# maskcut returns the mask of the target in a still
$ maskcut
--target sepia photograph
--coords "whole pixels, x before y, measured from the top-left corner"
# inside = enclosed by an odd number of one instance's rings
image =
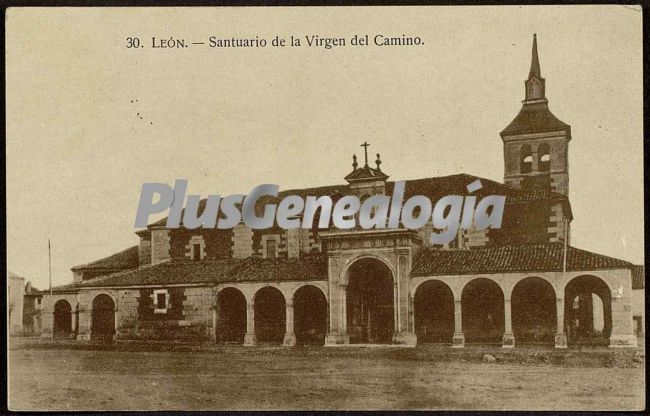
[[[209,7],[9,7],[5,13],[6,150],[7,404],[10,411],[73,411],[392,410],[642,411],[646,408],[645,354],[643,9],[633,5],[519,6]]]

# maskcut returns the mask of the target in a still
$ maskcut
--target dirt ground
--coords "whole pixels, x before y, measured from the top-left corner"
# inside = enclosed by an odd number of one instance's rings
[[[505,351],[497,347],[468,347],[459,351],[441,346],[425,346],[412,349],[390,348],[308,348],[256,347],[146,346],[134,344],[93,345],[85,344],[12,341],[9,346],[9,407],[13,410],[236,410],[258,409],[349,410],[466,409],[516,410],[641,410],[645,404],[644,353],[642,349],[624,350],[605,349],[557,351],[546,348],[521,348]],[[496,361],[483,363],[484,354],[491,354]]]

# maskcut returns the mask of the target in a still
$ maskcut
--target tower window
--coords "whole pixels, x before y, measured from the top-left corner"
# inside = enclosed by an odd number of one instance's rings
[[[275,258],[276,256],[276,241],[272,239],[270,239],[266,241],[266,257],[269,258]]]
[[[540,146],[538,150],[539,158],[539,171],[545,172],[550,170],[550,150],[548,144],[545,143]]]
[[[523,145],[521,149],[521,173],[532,173],[532,165],[533,161],[531,148],[527,145]]]
[[[192,259],[195,261],[199,261],[201,258],[201,248],[200,244],[193,244],[192,247]]]

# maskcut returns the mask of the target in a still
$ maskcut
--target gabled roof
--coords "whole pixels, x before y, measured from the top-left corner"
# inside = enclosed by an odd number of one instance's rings
[[[535,102],[537,103],[524,104],[516,117],[512,121],[499,135],[504,136],[533,133],[539,133],[555,131],[565,131],[570,135],[570,126],[558,119],[550,110],[546,102]]]
[[[356,168],[349,174],[345,178],[346,181],[351,182],[366,180],[371,179],[386,179],[389,177],[385,173],[378,169],[372,168],[366,165],[361,168]]]
[[[186,260],[174,260],[134,270],[116,273],[83,281],[75,284],[75,288],[96,287],[112,287],[181,284],[214,284],[226,282],[257,281],[280,281],[327,280],[327,258],[321,254],[314,254],[297,259],[276,258],[272,259],[253,258],[194,261]]]
[[[430,249],[426,248],[421,251],[415,261],[412,271],[413,276],[506,273],[515,272],[529,272],[562,271],[563,267],[563,245],[559,243],[541,243],[510,246],[502,246],[449,250]],[[568,246],[567,253],[567,270],[588,270],[632,268],[632,264],[625,261]]]
[[[645,286],[645,272],[644,265],[634,265],[632,269],[632,289],[643,289]]]
[[[104,258],[88,263],[72,267],[71,271],[88,270],[104,270],[113,271],[137,268],[139,265],[139,253],[138,246],[133,246]]]
[[[546,200],[562,202],[566,205],[567,211],[570,216],[570,208],[567,196],[548,190],[538,190],[532,191],[515,189],[496,181],[462,173],[453,175],[406,180],[404,200],[416,195],[424,195],[434,203],[441,198],[447,195],[469,195],[466,186],[476,180],[480,180],[483,188],[471,194],[480,196],[493,194],[506,196],[506,204]],[[278,200],[290,195],[297,195],[302,197],[313,196],[318,197],[328,195],[335,201],[338,196],[342,196],[349,192],[349,184],[336,185],[310,188],[292,189],[280,191],[277,198],[267,197],[260,198],[256,207],[258,214],[262,214],[261,210],[265,204]],[[394,181],[386,181],[386,194],[391,196],[394,188]],[[148,227],[162,227],[166,226],[166,217],[149,225]],[[205,208],[206,199],[201,199],[199,206],[199,213]]]

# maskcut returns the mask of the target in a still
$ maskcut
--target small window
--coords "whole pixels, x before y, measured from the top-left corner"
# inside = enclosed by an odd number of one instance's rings
[[[157,294],[156,303],[156,307],[157,309],[161,309],[166,308],[166,295],[163,293],[159,293]]]
[[[197,261],[201,260],[201,248],[200,244],[193,244],[192,247],[192,259],[195,261]]]
[[[159,290],[155,290],[152,297],[154,304],[154,313],[158,314],[161,313],[167,313],[168,307],[169,307],[168,302],[168,297],[169,295],[166,289]]]
[[[269,258],[275,258],[276,256],[276,241],[272,239],[270,239],[266,241],[266,257]]]

